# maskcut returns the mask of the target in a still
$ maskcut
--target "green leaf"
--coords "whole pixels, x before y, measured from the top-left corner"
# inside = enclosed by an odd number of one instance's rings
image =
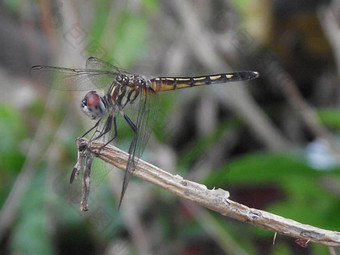
[[[310,167],[301,159],[297,156],[286,154],[274,154],[256,153],[254,154],[248,155],[239,158],[225,165],[225,167],[220,170],[213,173],[208,176],[207,182],[222,185],[233,183],[241,183],[246,184],[262,182],[275,182],[289,179],[293,177],[309,176],[311,178],[316,175],[319,176],[321,173]]]

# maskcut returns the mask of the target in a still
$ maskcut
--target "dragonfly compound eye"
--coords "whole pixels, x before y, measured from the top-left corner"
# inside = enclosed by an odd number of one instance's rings
[[[92,119],[96,119],[100,118],[105,115],[106,109],[104,102],[104,99],[95,91],[91,91],[87,93],[82,101],[81,107],[84,113]]]

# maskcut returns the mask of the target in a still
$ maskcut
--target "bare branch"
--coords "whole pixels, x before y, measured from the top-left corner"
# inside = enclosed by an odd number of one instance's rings
[[[327,37],[328,37],[329,41],[333,48],[337,67],[338,74],[340,74],[340,32],[339,34],[340,27],[339,18],[340,20],[339,14],[337,15],[340,11],[340,5],[338,1],[333,1],[328,8],[321,9],[318,13],[319,19]]]
[[[340,232],[325,230],[304,224],[261,210],[251,208],[233,201],[229,199],[229,192],[222,189],[209,189],[204,185],[187,180],[178,175],[173,175],[165,171],[142,160],[139,160],[136,170],[131,174],[139,178],[154,184],[173,193],[178,196],[186,199],[224,215],[246,223],[266,229],[284,235],[330,246],[340,246]],[[97,154],[102,147],[98,157],[108,163],[122,170],[125,170],[128,158],[128,154],[113,146],[108,145],[102,149],[103,143],[95,141],[88,144],[89,150]]]

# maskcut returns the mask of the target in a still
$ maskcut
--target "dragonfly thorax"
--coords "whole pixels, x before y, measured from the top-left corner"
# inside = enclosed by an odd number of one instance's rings
[[[118,74],[116,78],[116,82],[120,84],[121,86],[125,86],[134,87],[138,88],[146,85],[146,81],[145,80],[142,76],[138,75],[129,75],[129,76],[125,74]]]
[[[89,91],[85,96],[81,103],[81,107],[83,112],[89,117],[94,120],[100,118],[104,116],[106,112],[106,107],[105,100],[95,91]]]
[[[127,75],[123,74],[119,74],[118,76],[117,74],[116,80],[117,82],[124,86],[127,86],[129,83],[129,77]]]
[[[105,101],[108,102],[108,105],[114,108],[116,107],[120,110],[124,109],[128,104],[133,104],[140,94],[141,89],[146,86],[146,82],[144,78],[138,75],[131,75],[119,74],[114,81],[105,97]]]

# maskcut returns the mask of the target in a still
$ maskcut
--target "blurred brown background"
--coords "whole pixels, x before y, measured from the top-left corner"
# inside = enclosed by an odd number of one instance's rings
[[[261,77],[249,82],[209,86],[163,93],[160,97],[158,122],[143,155],[143,159],[164,169],[205,185],[209,188],[218,187],[230,191],[232,200],[318,227],[336,231],[340,231],[340,177],[339,173],[340,155],[339,139],[340,113],[339,63],[340,59],[340,1],[312,0],[289,1],[279,0],[169,0],[100,0],[94,1],[48,0],[22,1],[7,0],[0,3],[0,199],[0,254],[276,254],[331,254],[327,247],[311,243],[305,248],[299,246],[294,239],[278,235],[275,246],[272,244],[274,233],[232,220],[178,198],[171,194],[147,183],[132,178],[121,209],[117,211],[123,173],[116,169],[105,170],[105,165],[98,160],[94,169],[89,212],[83,213],[79,210],[79,185],[69,185],[69,179],[77,154],[74,140],[93,125],[80,111],[80,101],[86,92],[54,90],[31,80],[29,72],[31,66],[40,64],[68,67],[84,67],[87,57],[94,56],[109,61],[115,65],[147,77],[164,76],[191,76],[245,70],[259,71]],[[120,128],[117,147],[127,150],[132,137],[131,131]]]

